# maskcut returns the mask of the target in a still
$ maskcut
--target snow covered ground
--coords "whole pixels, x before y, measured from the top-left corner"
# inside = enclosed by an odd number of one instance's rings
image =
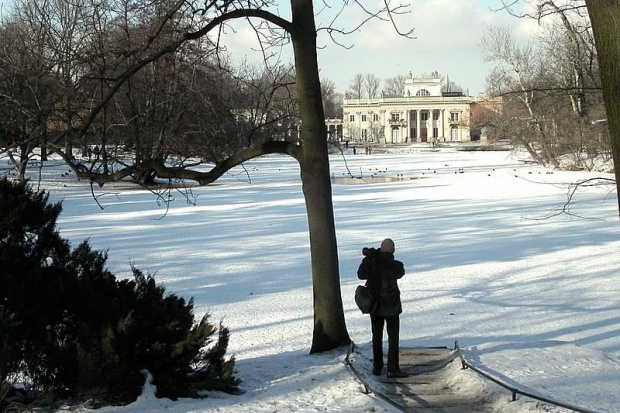
[[[358,185],[333,184],[343,298],[348,329],[353,340],[367,350],[370,337],[369,318],[357,311],[353,298],[362,246],[377,246],[384,237],[394,238],[397,258],[405,263],[407,273],[400,283],[404,310],[401,319],[401,346],[453,346],[457,340],[470,362],[515,387],[599,412],[620,412],[620,228],[614,187],[587,187],[576,192],[569,214],[556,215],[566,203],[569,183],[596,176],[613,177],[608,174],[556,171],[526,164],[508,152],[463,152],[448,148],[433,152],[420,147],[393,154],[331,156],[333,178],[356,174]],[[205,400],[157,400],[148,391],[131,406],[100,410],[104,412],[140,412],[164,410],[171,412],[332,412],[396,411],[382,401],[365,394],[343,363],[343,351],[309,356],[312,330],[312,293],[307,223],[297,164],[289,157],[271,156],[247,162],[210,187],[191,189],[197,205],[188,205],[183,194],[177,191],[169,210],[151,194],[126,184],[94,189],[103,210],[99,210],[88,185],[61,174],[69,169],[53,162],[42,168],[41,187],[51,191],[53,201],[64,201],[59,224],[62,234],[76,244],[87,237],[94,248],[109,251],[109,268],[119,276],[130,276],[130,263],[157,276],[170,292],[194,298],[197,315],[209,312],[232,330],[229,352],[237,357],[237,373],[246,394],[239,396],[212,393]],[[455,379],[463,388],[498,393],[502,411],[530,411],[537,404],[525,398],[509,404],[510,392],[486,385],[474,372],[459,371]]]

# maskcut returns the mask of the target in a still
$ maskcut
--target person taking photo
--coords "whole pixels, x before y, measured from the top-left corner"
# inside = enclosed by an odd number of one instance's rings
[[[373,375],[381,375],[384,366],[383,351],[383,336],[384,326],[387,326],[388,341],[387,378],[399,378],[408,377],[408,374],[400,369],[399,360],[399,336],[400,324],[399,315],[403,312],[397,280],[403,277],[405,273],[404,264],[394,258],[395,245],[392,239],[387,238],[382,241],[380,249],[366,248],[362,250],[364,257],[357,271],[358,278],[366,281],[366,285],[370,290],[375,301],[374,309],[370,312],[373,352]]]

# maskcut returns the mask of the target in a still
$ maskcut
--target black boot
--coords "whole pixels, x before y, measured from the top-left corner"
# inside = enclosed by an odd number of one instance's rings
[[[395,370],[397,371],[388,372],[387,375],[388,378],[405,378],[409,376],[409,374],[400,370]]]

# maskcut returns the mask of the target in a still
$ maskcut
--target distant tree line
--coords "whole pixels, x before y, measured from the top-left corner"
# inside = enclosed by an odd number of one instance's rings
[[[403,97],[406,80],[413,77],[413,74],[405,75],[399,75],[387,78],[382,82],[380,78],[374,74],[370,73],[363,74],[358,72],[351,79],[348,90],[345,94],[347,98],[352,99],[374,98],[381,97]],[[463,92],[465,89],[447,77],[443,76],[436,72],[430,74],[423,74],[418,77],[423,78],[441,78],[442,91]]]

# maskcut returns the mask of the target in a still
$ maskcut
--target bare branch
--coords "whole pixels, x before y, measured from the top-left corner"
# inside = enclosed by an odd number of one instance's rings
[[[584,219],[605,221],[606,220],[596,217],[588,217],[574,213],[569,209],[574,200],[576,194],[579,189],[586,187],[613,186],[615,187],[615,180],[608,178],[596,177],[594,178],[590,178],[569,184],[567,188],[567,200],[556,212],[549,214],[542,218],[538,218],[537,220],[547,219],[561,215],[566,215]]]
[[[127,177],[137,175],[140,171],[153,170],[157,177],[167,179],[193,180],[202,185],[213,183],[227,171],[253,158],[263,155],[279,153],[286,154],[298,159],[303,148],[290,142],[273,141],[243,149],[218,164],[211,170],[207,172],[201,172],[188,169],[184,166],[169,167],[160,159],[147,160],[135,165],[125,167],[113,173],[100,173],[90,170],[85,165],[73,162],[68,159],[66,154],[61,154],[78,178],[87,179],[101,186],[107,183],[118,182]]]
[[[332,41],[342,47],[349,49],[353,45],[345,46],[335,38],[336,35],[344,36],[349,35],[358,31],[370,22],[376,20],[390,22],[397,34],[408,39],[416,39],[413,35],[414,29],[404,31],[399,28],[394,16],[408,14],[410,14],[409,5],[400,4],[394,7],[390,4],[391,0],[383,0],[383,6],[375,11],[369,9],[358,0],[354,0],[351,2],[345,1],[327,26],[319,28],[316,32],[326,31],[330,37]],[[348,29],[335,27],[336,23],[342,16],[346,7],[351,5],[351,3],[357,6],[365,15],[358,24]]]

